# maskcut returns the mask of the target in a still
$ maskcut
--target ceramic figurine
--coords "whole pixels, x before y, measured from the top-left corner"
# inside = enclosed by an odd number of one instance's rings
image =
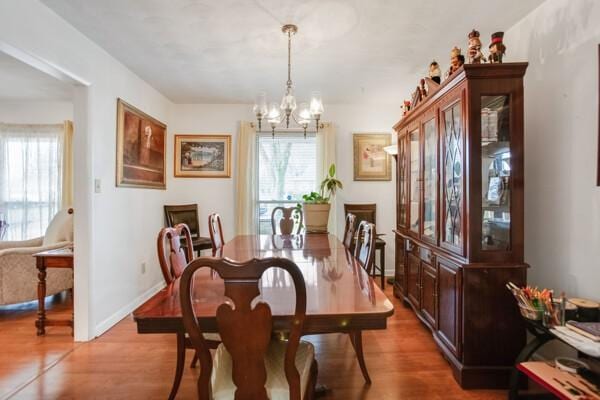
[[[428,95],[427,90],[425,83],[425,79],[421,79],[420,82],[420,88],[421,98],[423,98],[427,96]]]
[[[447,71],[446,76],[447,77],[451,76],[457,70],[464,64],[464,57],[461,53],[461,49],[455,46],[452,50],[451,53],[451,62],[450,69]]]
[[[429,67],[429,75],[430,79],[439,84],[441,83],[441,76],[442,74],[439,65],[436,61],[432,61]]]
[[[503,43],[503,38],[504,32],[497,32],[492,34],[491,39],[491,43],[489,46],[490,54],[487,60],[491,63],[502,63],[503,55],[505,54],[506,48]]]
[[[410,110],[410,108],[411,102],[407,100],[404,100],[402,110],[403,108],[403,114],[401,115],[405,116]]]
[[[473,29],[468,36],[468,62],[472,64],[478,64],[482,63],[485,59],[481,51],[481,47],[480,34],[477,30]]]

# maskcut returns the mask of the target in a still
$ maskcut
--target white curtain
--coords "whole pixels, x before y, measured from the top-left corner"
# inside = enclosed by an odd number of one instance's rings
[[[327,176],[330,165],[336,163],[336,144],[335,129],[332,123],[323,123],[316,136],[317,138],[317,169],[317,186]],[[335,235],[337,231],[337,202],[335,198],[331,203],[331,208],[328,226],[328,231]]]
[[[237,143],[236,176],[236,234],[256,234],[256,207],[257,201],[256,178],[256,167],[257,163],[256,152],[256,130],[253,124],[249,122],[242,121],[239,130]]]
[[[0,219],[5,219],[9,225],[7,234],[3,239],[10,240],[22,240],[42,236],[50,221],[61,208],[63,171],[64,124],[48,125],[32,125],[6,124],[0,123]]]

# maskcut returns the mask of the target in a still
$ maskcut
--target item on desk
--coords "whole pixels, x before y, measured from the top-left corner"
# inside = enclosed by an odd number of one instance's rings
[[[579,351],[593,357],[600,357],[600,342],[596,342],[572,330],[565,326],[557,326],[550,329],[553,334],[560,339],[575,348]]]
[[[599,303],[591,300],[579,298],[572,298],[568,301],[573,304],[577,307],[577,320],[583,322],[595,322],[599,321],[600,307]]]
[[[596,342],[600,342],[600,322],[587,322],[571,321],[566,322],[566,327]]]
[[[585,363],[577,359],[566,357],[556,357],[555,360],[555,366],[560,370],[571,373],[577,373],[579,368],[584,368],[589,369],[589,366]]]
[[[554,304],[552,296],[553,291],[548,289],[540,290],[536,287],[527,286],[523,288],[520,288],[511,282],[506,285],[518,302],[519,308],[522,316],[528,319],[538,321],[543,319],[544,325],[560,325],[560,303]]]

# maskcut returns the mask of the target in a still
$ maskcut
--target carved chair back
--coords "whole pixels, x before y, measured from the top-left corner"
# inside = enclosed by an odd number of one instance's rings
[[[186,266],[193,258],[193,254],[191,234],[188,225],[181,223],[171,227],[163,228],[159,233],[157,240],[157,249],[159,261],[165,282],[169,284],[174,280],[181,276]],[[181,238],[184,237],[186,245],[184,249],[181,246]]]
[[[367,272],[370,276],[372,273],[372,269],[374,264],[375,246],[376,233],[374,224],[362,220],[358,227],[357,234],[357,240],[354,251],[355,256],[361,265]]]
[[[212,245],[213,255],[215,255],[223,247],[224,243],[223,233],[221,219],[220,215],[216,213],[212,213],[214,214],[209,215],[208,220],[209,232]]]
[[[196,240],[200,235],[200,230],[198,212],[198,204],[186,204],[184,205],[164,205],[164,209],[166,224],[167,227],[173,227],[178,224],[184,223],[188,226],[191,237]]]
[[[297,225],[295,234],[300,234],[302,225],[303,214],[301,210],[295,207],[290,207],[288,208],[279,206],[274,208],[271,217],[271,223],[274,236],[277,234],[276,226],[279,225],[281,235],[290,235],[294,233],[294,226]],[[280,210],[282,215],[280,220],[278,225],[276,219],[276,215]],[[298,219],[294,219],[294,212]]]
[[[272,335],[272,320],[271,309],[267,303],[254,301],[260,294],[260,278],[266,270],[275,267],[283,269],[290,274],[295,287],[296,299],[294,316],[290,324],[290,333],[284,360],[284,372],[290,388],[290,400],[301,400],[300,375],[294,363],[306,314],[306,290],[304,278],[298,266],[288,259],[276,258],[254,259],[240,264],[228,259],[218,259],[211,257],[200,257],[191,262],[183,273],[180,284],[180,299],[184,326],[199,357],[201,366],[198,382],[198,399],[209,400],[211,396],[210,382],[212,370],[212,358],[194,311],[192,285],[194,272],[202,268],[209,268],[216,272],[224,281],[225,290],[224,295],[228,300],[217,308],[216,319],[222,342],[232,358],[232,379],[237,389],[235,395],[236,400],[268,400],[265,387],[267,376],[264,360]]]
[[[353,243],[356,225],[356,216],[349,212],[346,216],[343,240],[344,247],[350,249]]]
[[[360,204],[344,203],[344,212],[346,215],[350,213],[356,215],[355,226],[355,232],[358,225],[361,221],[366,221],[371,223],[376,224],[376,215],[377,205],[374,203]]]

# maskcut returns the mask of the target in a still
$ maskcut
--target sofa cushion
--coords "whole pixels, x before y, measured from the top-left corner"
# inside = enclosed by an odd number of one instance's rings
[[[69,241],[73,241],[73,218],[72,214],[69,214],[67,210],[61,210],[54,216],[47,229],[43,241],[43,246],[51,245],[60,242]]]

